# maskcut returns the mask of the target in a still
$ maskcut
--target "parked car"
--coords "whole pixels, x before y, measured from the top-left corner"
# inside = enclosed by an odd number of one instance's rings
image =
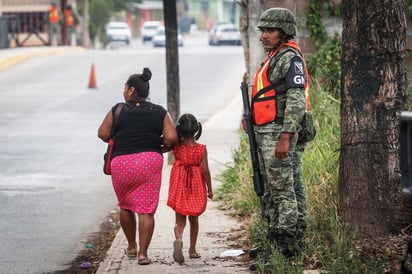
[[[153,37],[156,33],[157,32],[157,28],[161,26],[162,25],[160,21],[145,21],[142,26],[141,29],[141,35],[143,43],[144,43],[147,41],[151,41]]]
[[[164,26],[160,26],[160,28],[159,26],[155,35],[154,35],[152,39],[153,45],[155,47],[165,47],[166,45],[166,34]],[[181,47],[183,46],[183,37],[179,30],[178,34],[177,39],[178,37],[178,46]]]
[[[212,29],[209,33],[209,45],[220,45],[224,44],[241,45],[241,37],[239,29],[233,24],[219,24],[212,28]]]
[[[106,29],[106,36],[109,42],[116,41],[122,41],[126,43],[127,45],[130,44],[131,39],[132,35],[129,26],[124,22],[111,22],[107,24]]]

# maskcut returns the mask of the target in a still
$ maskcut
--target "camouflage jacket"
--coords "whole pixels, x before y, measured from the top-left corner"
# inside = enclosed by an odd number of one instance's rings
[[[277,98],[277,117],[283,117],[283,125],[282,132],[287,132],[294,133],[300,131],[300,123],[304,114],[306,105],[306,100],[303,86],[301,87],[288,88],[286,94],[278,95]],[[289,47],[285,47],[280,50],[278,54],[272,58],[269,70],[268,71],[268,78],[271,83],[284,82],[288,73],[291,68],[292,60],[295,56],[300,56],[298,52],[294,49]]]

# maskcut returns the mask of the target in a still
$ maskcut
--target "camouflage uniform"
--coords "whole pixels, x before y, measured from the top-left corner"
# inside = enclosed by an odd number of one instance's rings
[[[302,155],[307,144],[306,142],[300,142],[298,141],[295,148],[293,160],[294,170],[294,175],[293,173],[294,181],[294,189],[296,197],[297,203],[298,214],[297,221],[297,226],[296,230],[295,243],[296,247],[302,251],[304,248],[304,236],[306,231],[307,223],[307,217],[306,208],[307,210],[306,201],[306,192],[303,179],[302,168]]]
[[[71,45],[76,45],[76,26],[78,25],[79,21],[79,19],[77,13],[76,13],[71,5],[72,4],[67,4],[67,5],[64,11],[64,21],[67,28],[67,32],[68,44]],[[73,17],[71,18],[73,21],[71,25],[68,24],[68,17]]]
[[[48,24],[48,41],[49,45],[51,45],[53,41],[53,37],[55,36],[57,45],[61,45],[61,24],[63,16],[56,2],[54,1],[52,2],[51,3],[51,8],[53,7],[57,7],[57,11],[59,19],[59,22],[50,22],[49,18],[51,10],[49,8],[49,10],[46,14],[46,16]]]
[[[300,161],[298,156],[303,150],[296,151],[298,133],[301,128],[300,123],[305,112],[306,100],[303,85],[299,87],[287,87],[286,93],[276,96],[277,119],[273,122],[265,125],[255,125],[254,129],[258,146],[262,175],[264,179],[265,192],[262,198],[262,212],[268,221],[268,238],[278,246],[284,255],[289,256],[295,243],[298,225],[298,220],[306,219],[305,214],[306,202],[303,184],[294,184],[294,177],[301,177],[298,168]],[[300,55],[295,49],[285,46],[271,60],[268,77],[271,83],[285,82],[288,73],[292,66],[293,58]],[[282,15],[290,16],[290,11],[283,13],[284,9],[277,9],[276,13],[264,12],[257,27],[278,28],[283,29],[285,33],[291,36],[296,35],[295,20],[292,24],[287,23],[291,18],[282,18]],[[290,133],[288,157],[282,159],[275,158],[275,148],[282,132]],[[275,14],[277,18],[270,18],[271,14]],[[277,26],[275,22],[281,22]]]

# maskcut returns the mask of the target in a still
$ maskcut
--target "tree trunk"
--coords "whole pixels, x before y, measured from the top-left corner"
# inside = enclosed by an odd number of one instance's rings
[[[265,6],[266,2],[265,0],[255,1],[249,0],[247,4],[249,13],[248,14],[248,48],[247,55],[249,59],[248,64],[247,62],[248,68],[248,73],[249,81],[250,86],[253,82],[254,73],[261,62],[265,54],[262,46],[260,40],[260,32],[255,30],[258,23],[260,17],[263,12],[266,8]]]
[[[399,122],[398,115],[407,108],[407,81],[404,61],[406,49],[406,22],[402,0],[347,0],[342,3],[343,13],[342,58],[341,117],[341,146],[339,178],[339,213],[345,224],[352,228],[356,227],[363,233],[379,236],[387,235],[401,224],[403,218],[403,212],[399,160]]]
[[[240,5],[241,9],[241,13],[239,21],[239,29],[241,33],[241,37],[244,56],[245,66],[246,71],[245,72],[242,80],[249,84],[250,65],[249,56],[249,31],[248,33],[249,21],[248,0],[242,0],[238,2]]]

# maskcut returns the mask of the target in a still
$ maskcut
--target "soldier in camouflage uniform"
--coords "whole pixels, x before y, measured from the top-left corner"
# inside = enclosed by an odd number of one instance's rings
[[[48,24],[48,45],[52,45],[54,37],[56,39],[56,43],[59,47],[62,43],[61,42],[61,24],[63,17],[59,7],[56,2],[57,1],[52,1],[50,6],[46,14],[46,16]]]
[[[77,14],[70,3],[66,5],[66,7],[63,12],[64,21],[67,28],[67,32],[68,44],[71,45],[76,45],[76,27],[79,23],[79,19]]]
[[[300,154],[296,149],[298,134],[301,128],[300,124],[305,111],[306,101],[304,88],[307,75],[306,65],[299,47],[293,39],[296,34],[296,18],[289,10],[281,8],[270,8],[263,12],[257,26],[261,33],[260,39],[267,55],[257,70],[254,79],[254,84],[252,92],[252,106],[254,122],[254,131],[259,150],[260,164],[265,189],[262,198],[262,215],[268,220],[268,239],[279,248],[280,252],[288,259],[293,258],[297,244],[296,240],[298,224],[298,219],[305,218],[304,214],[298,212],[298,208],[306,210],[306,198],[304,202],[304,207],[298,206],[297,193],[295,192],[294,175],[299,176],[297,163],[302,162],[296,156]],[[300,192],[305,196],[303,182],[301,187],[297,185]]]

